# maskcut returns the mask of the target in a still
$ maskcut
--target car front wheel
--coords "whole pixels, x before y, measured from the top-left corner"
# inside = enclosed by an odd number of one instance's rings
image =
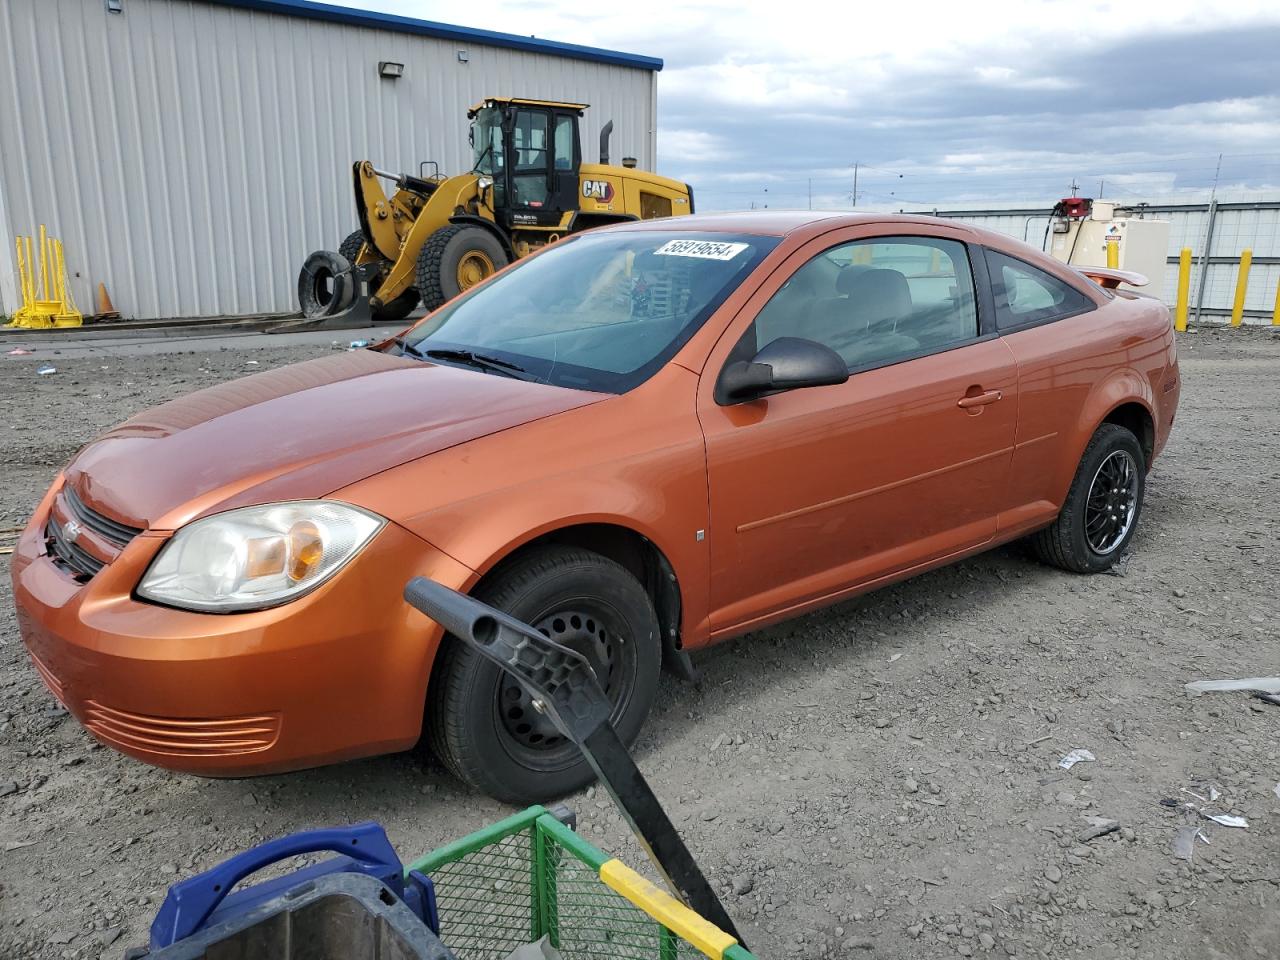
[[[643,587],[624,567],[600,555],[572,547],[550,546],[534,550],[499,568],[478,587],[475,597],[531,625],[550,638],[585,655],[613,704],[612,723],[625,743],[633,743],[655,699],[661,658],[661,643],[656,613]],[[566,740],[532,704],[527,693],[511,677],[454,638],[446,636],[433,671],[427,717],[432,748],[449,769],[466,783],[500,800],[516,804],[538,802],[570,792],[589,783],[594,775],[574,744]]]
[[[1115,424],[1103,423],[1094,434],[1086,448],[1059,516],[1053,524],[1031,537],[1031,546],[1042,561],[1072,572],[1095,573],[1109,570],[1124,553],[1135,532],[1141,511],[1145,489],[1145,457],[1141,446],[1132,432]]]

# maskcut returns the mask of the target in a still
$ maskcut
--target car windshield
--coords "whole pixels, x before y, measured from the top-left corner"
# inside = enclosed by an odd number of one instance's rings
[[[496,375],[518,376],[566,387],[620,393],[634,388],[667,362],[779,240],[775,237],[694,233],[675,231],[611,231],[572,238],[519,264],[502,275],[442,308],[408,333],[403,341],[406,351],[430,360],[481,368]]]

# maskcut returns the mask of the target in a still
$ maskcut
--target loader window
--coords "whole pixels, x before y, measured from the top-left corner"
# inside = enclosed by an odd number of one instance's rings
[[[557,116],[555,126],[554,149],[554,166],[557,171],[568,171],[574,169],[574,119],[567,116]]]
[[[516,204],[536,209],[545,206],[548,196],[548,162],[549,158],[548,113],[541,111],[519,110],[516,114],[513,136],[514,168],[513,186]]]
[[[477,114],[472,126],[473,168],[475,172],[493,177],[501,173],[504,167],[503,133],[501,112],[497,108],[487,107],[480,110]]]
[[[521,368],[521,375],[563,387],[621,393],[643,382],[667,362],[779,241],[774,237],[639,231],[579,235],[518,263],[499,276],[461,296],[425,320],[407,338],[416,350],[461,349],[498,358]]]

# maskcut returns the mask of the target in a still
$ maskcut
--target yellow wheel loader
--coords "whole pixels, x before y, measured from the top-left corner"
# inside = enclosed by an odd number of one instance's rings
[[[359,311],[370,323],[390,323],[404,319],[421,302],[430,311],[515,260],[567,234],[610,223],[694,213],[693,191],[687,184],[636,169],[630,157],[620,167],[609,164],[610,121],[601,132],[599,164],[583,163],[578,124],[587,104],[490,97],[468,111],[474,165],[469,172],[451,177],[426,176],[424,163],[416,176],[380,171],[368,161],[355,162],[353,170],[359,229],[343,240],[338,252],[319,251],[307,259],[299,278],[299,299],[304,317],[320,321],[346,311]],[[381,183],[392,181],[397,188],[389,199]]]

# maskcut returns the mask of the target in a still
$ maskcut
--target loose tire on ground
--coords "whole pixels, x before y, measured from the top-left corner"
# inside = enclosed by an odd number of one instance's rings
[[[485,228],[461,224],[454,224],[441,228],[431,235],[420,251],[416,268],[417,287],[427,310],[433,310],[475,283],[507,265],[509,258],[500,241]]]
[[[1095,432],[1085,450],[1060,513],[1053,524],[1030,537],[1029,544],[1039,559],[1048,564],[1076,573],[1097,573],[1109,569],[1123,555],[1135,532],[1140,518],[1145,490],[1146,469],[1145,456],[1140,443],[1133,433],[1120,425],[1104,423]],[[1107,494],[1108,476],[1117,469],[1124,470],[1127,465],[1132,477],[1119,485],[1132,488],[1128,495]],[[1126,516],[1122,505],[1132,497],[1131,513],[1122,525],[1115,523]]]
[[[639,582],[623,566],[590,551],[559,546],[538,548],[497,569],[476,591],[477,598],[537,627],[550,637],[585,654],[614,702],[613,724],[628,745],[635,740],[656,696],[661,657],[659,626],[651,601]],[[524,805],[563,795],[589,783],[595,776],[575,746],[558,735],[508,676],[452,637],[445,638],[433,670],[426,717],[431,747],[448,768],[464,782],[501,801]]]
[[[375,323],[397,323],[406,318],[417,306],[420,300],[417,290],[413,287],[406,289],[398,298],[374,310],[372,314]],[[358,230],[348,235],[339,246],[339,253],[354,266],[365,245],[364,234]],[[384,266],[382,276],[391,265],[384,258],[378,258]]]
[[[316,251],[309,256],[301,268],[298,279],[298,296],[300,309],[304,317],[315,318],[331,316],[349,307],[355,295],[355,285],[352,264],[344,257],[331,251]]]

